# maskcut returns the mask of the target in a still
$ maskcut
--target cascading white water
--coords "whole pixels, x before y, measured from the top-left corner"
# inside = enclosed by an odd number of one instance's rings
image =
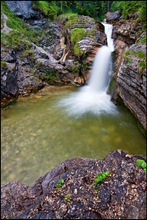
[[[110,95],[107,94],[107,89],[109,82],[111,67],[111,52],[114,51],[113,40],[111,37],[112,31],[112,25],[107,24],[103,23],[107,37],[107,42],[108,46],[102,46],[98,51],[93,62],[91,74],[87,85],[83,87],[78,91],[71,94],[69,97],[65,98],[58,103],[59,106],[63,106],[66,107],[66,111],[71,115],[74,115],[78,117],[86,113],[90,113],[98,115],[98,114],[106,112],[111,114],[116,113],[116,106],[112,103],[110,99]]]
[[[111,54],[110,49],[106,46],[102,46],[104,47],[101,47],[95,57],[92,68],[92,74],[90,76],[88,84],[92,92],[93,91],[101,92],[103,91],[107,88],[109,81],[109,71],[111,59]]]
[[[107,44],[111,52],[115,51],[114,50],[114,48],[113,39],[111,38],[112,34],[113,26],[110,24],[108,24],[104,22],[101,23],[104,25],[105,29],[105,33],[107,37]]]

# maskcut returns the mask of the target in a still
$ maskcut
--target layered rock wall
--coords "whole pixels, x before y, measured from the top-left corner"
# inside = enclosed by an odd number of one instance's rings
[[[141,31],[142,29],[141,24],[137,23],[132,17],[130,20],[126,20],[114,21],[112,22],[114,26],[113,36],[115,45],[114,66],[114,70],[113,74],[116,80],[115,89],[112,94],[112,100],[116,101],[120,96],[124,103],[130,110],[139,121],[142,125],[145,130],[147,129],[146,120],[146,112],[147,114],[146,103],[147,96],[146,89],[146,51],[145,36],[145,32]]]
[[[146,68],[144,67],[139,66],[141,62],[145,62],[143,57],[143,59],[142,59],[137,56],[137,51],[142,52],[145,56],[146,50],[146,49],[145,45],[137,45],[135,44],[129,48],[129,51],[130,55],[124,57],[124,59],[121,65],[117,76],[118,88],[118,92],[124,103],[139,120],[145,129],[147,128],[146,119],[147,112],[146,105],[147,96],[146,89]]]

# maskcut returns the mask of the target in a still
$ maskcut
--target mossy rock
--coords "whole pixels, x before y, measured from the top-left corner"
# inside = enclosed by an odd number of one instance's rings
[[[78,42],[83,39],[86,35],[86,32],[84,28],[74,28],[73,30],[72,28],[71,35],[71,41],[74,46],[74,51],[75,55],[80,55],[84,52],[80,51],[80,46],[79,48]]]
[[[1,69],[3,70],[7,70],[8,66],[7,68],[7,63],[5,61],[1,61]]]

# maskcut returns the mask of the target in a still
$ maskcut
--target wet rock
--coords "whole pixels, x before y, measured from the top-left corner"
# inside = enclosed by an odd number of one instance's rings
[[[4,64],[3,62],[3,66],[1,70],[1,106],[4,107],[8,104],[14,101],[15,101],[18,96],[18,92],[19,88],[18,86],[17,79],[18,74],[17,69],[15,64],[13,64],[5,62]],[[5,63],[5,68],[4,66]]]
[[[1,213],[1,218],[10,219],[10,218],[21,219],[48,219],[52,218],[61,219],[120,219],[146,219],[146,196],[145,192],[146,188],[146,175],[143,169],[136,165],[136,159],[141,159],[141,157],[130,155],[121,150],[117,150],[109,153],[103,160],[96,160],[84,158],[75,158],[63,161],[61,164],[37,180],[32,187],[27,186],[17,182],[8,183],[1,186],[1,194],[2,192],[1,201],[2,206]],[[96,175],[105,171],[110,170],[110,175],[103,180],[98,188],[94,185]],[[60,187],[56,187],[56,183],[63,178],[65,183]],[[131,170],[134,175],[133,184],[130,176]]]

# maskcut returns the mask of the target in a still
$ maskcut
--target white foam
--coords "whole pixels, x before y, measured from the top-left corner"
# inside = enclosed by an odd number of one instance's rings
[[[88,113],[96,115],[98,115],[102,113],[105,113],[116,114],[116,106],[111,102],[110,97],[105,91],[99,92],[91,91],[91,89],[89,86],[85,86],[78,91],[73,93],[68,97],[63,99],[58,103],[60,105],[58,106],[63,106],[65,107],[65,111],[70,115],[75,115],[73,116],[79,117],[83,115],[84,114]]]

